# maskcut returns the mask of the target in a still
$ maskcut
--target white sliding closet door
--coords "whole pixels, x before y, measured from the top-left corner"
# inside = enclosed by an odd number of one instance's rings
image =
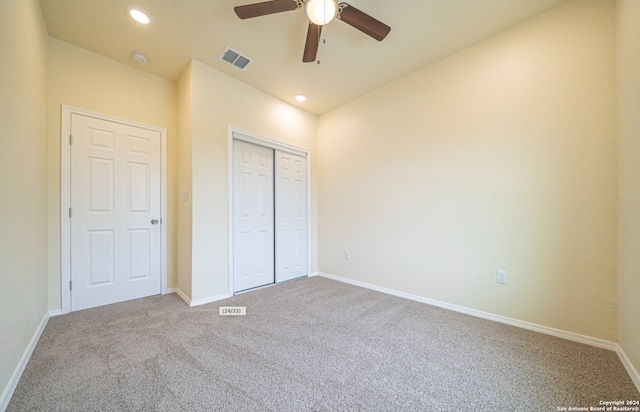
[[[301,156],[282,151],[276,150],[275,216],[276,246],[276,270],[275,279],[277,283],[301,277],[307,275],[307,252],[308,248],[307,241],[308,237],[307,230],[307,161],[306,157]]]
[[[234,250],[233,256],[234,291],[240,291],[269,284],[274,282],[274,187],[273,162],[274,150],[242,141],[234,140],[234,180],[233,209],[234,221],[233,246]]]
[[[240,135],[250,140],[234,138],[233,143],[233,194],[232,198],[233,246],[232,272],[233,292],[238,292],[270,284],[283,282],[308,275],[308,187],[307,156],[303,151],[289,150],[274,142],[256,142],[249,137]]]

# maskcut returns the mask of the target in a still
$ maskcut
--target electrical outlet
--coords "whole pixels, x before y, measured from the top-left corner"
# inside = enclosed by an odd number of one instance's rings
[[[348,251],[345,251],[345,256],[344,254],[345,260],[350,260],[351,254],[350,256],[350,251],[346,250]]]
[[[497,271],[496,272],[496,277],[497,283],[507,284],[507,272],[503,270],[499,270]]]

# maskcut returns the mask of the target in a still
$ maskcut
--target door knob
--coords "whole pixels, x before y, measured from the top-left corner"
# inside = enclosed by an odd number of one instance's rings
[[[156,224],[159,222],[157,219],[152,219],[151,222],[151,224],[155,225]]]

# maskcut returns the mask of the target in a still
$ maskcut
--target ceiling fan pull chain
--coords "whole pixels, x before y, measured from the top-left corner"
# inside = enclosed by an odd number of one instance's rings
[[[320,42],[321,32],[321,30],[318,34],[318,42]],[[321,39],[323,40],[323,44],[326,44],[326,39]],[[318,58],[317,62],[318,66],[320,64],[320,60]]]

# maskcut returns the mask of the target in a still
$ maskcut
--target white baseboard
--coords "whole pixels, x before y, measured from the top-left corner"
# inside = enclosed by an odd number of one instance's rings
[[[178,288],[176,287],[175,292],[188,306],[193,307],[215,302],[231,297],[231,295],[227,294],[222,294],[205,298],[193,300],[189,298]]]
[[[7,385],[0,396],[0,411],[4,412],[7,407],[21,377],[34,350],[46,326],[49,319],[49,313],[46,313],[26,348]]]
[[[640,375],[620,345],[616,343],[616,351],[621,361],[625,368],[635,385],[638,391],[640,392]]]
[[[62,311],[62,309],[55,309],[53,310],[49,310],[48,314],[49,316],[49,318],[61,315],[63,314]]]
[[[573,341],[609,350],[614,350],[640,393],[640,375],[631,362],[620,345],[614,342],[549,327],[468,308],[394,290],[342,277],[320,272],[317,275],[338,281],[380,292],[435,306],[481,318],[498,322]]]
[[[202,305],[219,301],[230,297],[232,296],[226,293],[222,294],[205,298],[198,299],[194,300],[191,301],[190,306],[193,307]]]
[[[307,276],[310,277],[314,277],[319,275],[319,272],[312,272]]]
[[[163,294],[167,294],[176,293],[177,292],[177,288],[168,288],[161,294],[165,295]]]
[[[191,299],[186,296],[187,295],[178,288],[175,288],[175,293],[190,307]]]
[[[616,343],[601,339],[549,327],[490,313],[431,299],[374,285],[337,276],[319,272],[320,276],[384,293],[431,305],[485,319],[494,321],[550,335],[606,349],[616,351],[618,347]]]

